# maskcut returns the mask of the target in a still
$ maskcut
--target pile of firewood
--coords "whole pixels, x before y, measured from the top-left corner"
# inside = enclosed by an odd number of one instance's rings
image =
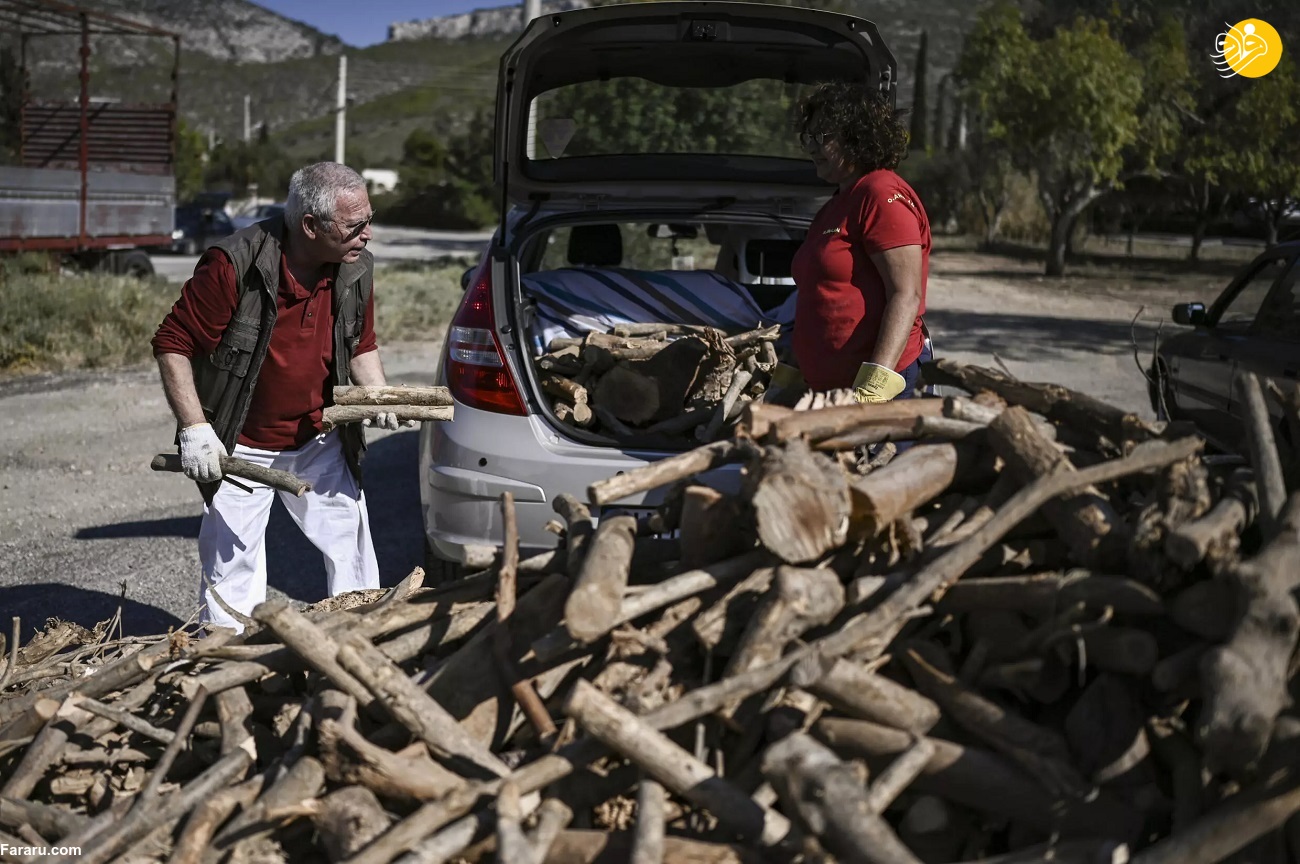
[[[629,324],[615,326],[610,333],[592,332],[581,338],[555,337],[548,346],[548,352],[535,359],[543,392],[550,398],[553,414],[566,424],[630,442],[679,449],[686,443],[710,442],[727,436],[748,403],[762,396],[778,358],[773,345],[780,333],[778,325],[730,335],[714,328],[693,325]]]
[[[427,589],[418,570],[390,591],[334,599],[300,611],[281,601],[260,605],[242,634],[180,632],[140,643],[62,627],[58,649],[12,651],[0,689],[0,844],[79,847],[66,861],[523,862],[1088,862],[1296,862],[1300,844],[1300,716],[1296,716],[1300,509],[1296,454],[1274,436],[1258,381],[1242,379],[1251,415],[1249,458],[1204,458],[1198,437],[1150,423],[1063,388],[1017,382],[983,369],[942,364],[938,372],[974,396],[795,411],[757,403],[744,412],[734,436],[592,485],[586,504],[566,495],[555,500],[557,549],[520,561],[513,500],[503,496],[503,539],[483,572]],[[733,462],[743,474],[737,496],[692,483],[697,473]],[[618,500],[664,488],[664,504],[649,518],[617,513]],[[1295,398],[1282,394],[1291,441],[1300,441]]]

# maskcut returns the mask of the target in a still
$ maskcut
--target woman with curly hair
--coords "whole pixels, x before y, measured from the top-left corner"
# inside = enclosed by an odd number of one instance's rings
[[[836,82],[821,84],[801,103],[795,124],[804,150],[810,154],[818,176],[839,187],[815,218],[792,263],[797,292],[792,348],[807,387],[819,391],[853,387],[858,402],[881,402],[913,396],[924,339],[922,323],[931,239],[929,220],[914,190],[894,171],[907,150],[908,134],[899,115],[879,93],[862,84]]]

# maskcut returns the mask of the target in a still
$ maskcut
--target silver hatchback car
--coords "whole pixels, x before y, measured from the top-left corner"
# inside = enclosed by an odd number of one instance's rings
[[[792,321],[791,259],[829,188],[815,173],[790,130],[791,109],[805,88],[825,80],[871,81],[893,103],[897,69],[874,24],[863,19],[806,9],[745,3],[661,2],[605,6],[545,16],[534,21],[501,59],[497,104],[495,178],[501,197],[501,222],[480,263],[466,274],[466,295],[450,324],[437,377],[455,397],[455,422],[423,424],[420,443],[420,487],[427,546],[433,560],[455,566],[469,545],[498,544],[502,538],[501,493],[511,491],[516,503],[521,544],[526,553],[554,547],[552,500],[564,492],[586,501],[589,484],[663,458],[670,452],[562,423],[540,388],[539,358],[556,336],[578,336],[619,323],[705,324],[731,330]],[[653,493],[617,502],[619,511],[653,507],[659,500]],[[734,471],[723,470],[704,480],[723,488],[735,482]]]

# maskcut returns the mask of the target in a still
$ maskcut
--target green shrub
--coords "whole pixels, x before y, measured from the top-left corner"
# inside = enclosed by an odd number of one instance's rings
[[[45,371],[116,367],[149,362],[152,358],[151,338],[179,294],[179,287],[158,277],[145,280],[94,273],[51,273],[27,272],[35,259],[0,261],[0,374],[14,375]],[[376,275],[376,324],[381,344],[390,341],[440,339],[462,296],[460,277],[468,262],[441,261],[435,264],[395,265],[381,268]]]

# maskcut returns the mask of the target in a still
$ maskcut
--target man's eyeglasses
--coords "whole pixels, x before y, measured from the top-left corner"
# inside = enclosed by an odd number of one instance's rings
[[[800,145],[804,151],[811,154],[816,152],[823,145],[825,141],[835,137],[832,133],[828,132],[811,133],[807,132],[801,132],[799,136]]]
[[[370,216],[363,220],[354,223],[344,224],[331,219],[329,221],[342,229],[344,233],[343,242],[348,242],[358,237],[373,221],[375,217],[374,212]]]

